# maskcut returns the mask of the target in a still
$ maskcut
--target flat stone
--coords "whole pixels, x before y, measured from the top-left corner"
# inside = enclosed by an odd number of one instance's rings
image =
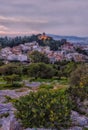
[[[84,128],[88,128],[88,125],[84,127]]]
[[[35,88],[40,86],[42,84],[39,82],[34,82],[30,83],[26,83],[25,85],[28,87]]]
[[[82,127],[83,126],[88,125],[88,117],[81,115],[77,112],[73,111],[72,110],[71,116],[72,124],[77,126],[77,125]]]
[[[88,118],[86,117],[84,117],[80,116],[79,118],[78,116],[77,122],[79,125],[80,126],[84,126],[88,124]]]
[[[53,129],[49,129],[39,128],[28,128],[24,130],[51,130]],[[55,130],[54,128],[53,130]]]
[[[74,126],[76,127],[73,127],[67,130],[83,130],[82,127]]]

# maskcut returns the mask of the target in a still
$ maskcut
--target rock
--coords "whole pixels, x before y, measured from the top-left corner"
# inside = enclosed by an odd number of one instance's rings
[[[77,125],[82,127],[86,125],[88,125],[88,117],[81,115],[77,112],[73,111],[72,110],[71,116],[72,124],[76,126],[77,126]]]
[[[2,126],[2,130],[23,130],[23,129],[19,123],[20,122],[17,122],[14,116],[15,115],[12,115],[6,118],[3,118],[2,121],[3,121]]]
[[[18,123],[14,117],[10,122],[10,130],[23,130],[23,129],[20,124],[19,121]]]
[[[79,126],[84,126],[88,124],[88,118],[84,116],[82,117],[81,115],[79,118],[78,116],[77,122]]]
[[[13,108],[13,107],[12,103],[8,103],[6,104],[0,104],[0,114],[9,113],[9,114],[16,109]]]
[[[83,128],[87,128],[88,130],[88,125]]]
[[[88,106],[88,100],[86,98],[83,103],[84,106]]]
[[[83,101],[78,100],[77,102],[77,106],[79,110],[81,113],[85,113],[87,116],[88,112],[88,99],[86,99]]]
[[[27,91],[21,91],[20,93],[20,89],[14,89],[16,90],[0,90],[0,101],[1,103],[3,99],[4,101],[5,96],[8,96],[12,98],[20,98],[18,97],[26,95],[31,91],[27,89]],[[17,91],[19,90],[19,92]]]
[[[42,84],[39,82],[30,82],[32,83],[27,83],[25,84],[27,87],[36,88],[40,86]]]
[[[21,96],[27,95],[30,91],[28,88],[27,91],[23,91],[19,89],[16,90],[0,90],[0,117],[1,115],[0,120],[0,130],[23,130],[23,129],[20,124],[16,119],[14,115],[14,111],[17,110],[13,107],[12,103],[3,103],[6,101],[5,96],[8,96],[12,98],[19,98]]]
[[[88,114],[88,108],[84,107],[80,107],[80,109],[79,109],[81,113],[83,113]]]
[[[51,130],[51,129],[39,128],[28,128],[26,129],[24,130]],[[55,130],[57,129],[52,129]]]
[[[6,101],[5,97],[1,96],[0,97],[0,103],[2,103]]]
[[[67,130],[83,130],[82,127],[74,126],[76,127],[73,127]]]

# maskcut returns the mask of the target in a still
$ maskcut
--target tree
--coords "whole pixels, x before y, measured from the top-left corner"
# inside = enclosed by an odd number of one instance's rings
[[[14,63],[16,64],[13,63],[10,63],[5,65],[4,65],[0,67],[0,74],[3,75],[9,75],[16,74],[21,75],[22,73],[22,66],[19,64]]]
[[[69,77],[72,71],[74,71],[77,66],[78,65],[74,62],[69,62],[65,65],[64,66],[62,69],[63,74],[65,77]]]
[[[0,37],[0,41],[1,47],[7,47],[7,46],[11,47],[16,46],[20,44],[23,44],[29,42],[37,41],[37,36],[35,35],[31,35],[33,36],[23,36],[25,37],[18,36],[13,38],[9,37],[11,38],[7,37]]]
[[[77,50],[76,51],[79,53],[84,54],[82,55],[87,55],[88,57],[88,55],[87,51],[82,49],[79,47],[75,49]]]
[[[68,43],[67,42],[67,40],[65,39],[61,39],[61,45]]]
[[[81,64],[83,65],[79,65],[71,74],[70,79],[70,87],[68,89],[69,94],[74,105],[76,108],[78,105],[78,103],[77,102],[79,98],[82,102],[84,99],[88,99],[88,64]]]
[[[50,50],[57,51],[59,46],[58,42],[57,42],[53,40],[52,42],[51,40],[49,47],[50,45]]]
[[[20,81],[21,79],[21,77],[15,74],[11,75],[5,76],[2,78],[8,82],[6,83],[9,83],[13,85],[14,82],[16,81]]]
[[[84,64],[80,65],[76,68],[78,69],[74,69],[76,70],[71,73],[70,81],[70,85],[73,86],[80,86],[78,87],[84,86],[88,86],[88,64]]]
[[[35,63],[41,62],[48,63],[49,63],[49,58],[45,55],[37,51],[34,51],[31,55],[32,62]]]
[[[4,65],[3,59],[2,61],[0,58],[0,66]]]
[[[56,71],[51,65],[43,63],[35,63],[37,64],[33,63],[29,65],[29,68],[28,73],[29,71],[29,76],[37,78],[39,77],[40,78],[51,78],[55,75]]]

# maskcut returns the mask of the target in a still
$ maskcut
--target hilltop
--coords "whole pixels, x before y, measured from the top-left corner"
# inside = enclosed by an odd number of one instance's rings
[[[88,37],[84,37],[72,36],[64,36],[51,34],[46,34],[56,40],[67,39],[67,41],[74,43],[88,44]]]

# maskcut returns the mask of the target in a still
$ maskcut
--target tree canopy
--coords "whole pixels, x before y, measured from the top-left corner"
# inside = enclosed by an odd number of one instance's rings
[[[30,55],[32,56],[30,56],[33,63],[44,62],[45,63],[49,63],[49,59],[46,55],[41,53],[37,51],[35,51]]]
[[[28,70],[30,78],[31,77],[32,77],[39,78],[37,77],[42,78],[51,78],[55,75],[56,71],[51,65],[43,63],[35,63],[37,64],[33,63],[29,65],[29,70]]]

